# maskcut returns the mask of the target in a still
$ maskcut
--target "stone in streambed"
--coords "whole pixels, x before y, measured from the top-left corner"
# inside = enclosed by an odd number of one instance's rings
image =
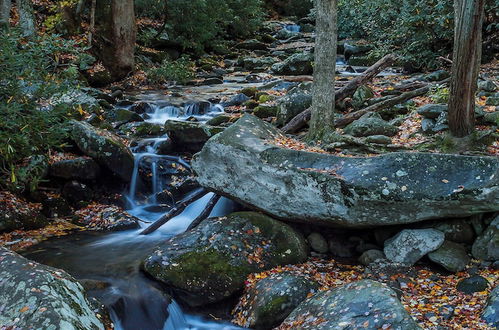
[[[49,170],[49,174],[54,177],[66,179],[80,179],[89,181],[90,180],[95,180],[99,176],[100,172],[100,167],[93,159],[80,157],[81,158],[70,159],[58,161],[50,165]]]
[[[312,64],[313,60],[313,54],[307,53],[301,53],[292,55],[282,62],[277,63],[272,65],[272,69],[273,73],[281,75],[309,75],[313,73],[313,68]]]
[[[370,280],[361,280],[330,290],[321,292],[301,303],[286,319],[281,326],[282,328],[292,327],[298,320],[301,329],[380,329],[385,328],[411,330],[420,328],[407,312],[399,301],[395,292],[381,283]]]
[[[476,239],[472,247],[472,254],[475,258],[488,261],[495,261],[499,260],[499,216],[497,216],[490,224],[488,228]]]
[[[438,249],[428,254],[429,259],[434,262],[440,265],[449,271],[455,273],[464,270],[471,260],[468,255],[465,248],[460,244],[449,241],[445,241]]]
[[[168,120],[165,124],[165,129],[173,144],[176,150],[196,152],[200,150],[207,141],[214,135],[222,131],[223,127],[215,127],[196,122],[187,122],[172,120]]]
[[[442,232],[432,229],[423,229],[409,230],[405,229],[394,237],[385,242],[384,252],[388,260],[406,265],[414,265],[417,261],[430,252],[437,250],[444,242],[445,236]]]
[[[397,127],[383,120],[379,114],[375,113],[368,113],[353,122],[344,128],[345,133],[352,135],[356,137],[364,137],[374,135],[383,135],[391,137],[397,134],[399,130]]]
[[[134,166],[134,157],[130,150],[118,136],[106,130],[96,128],[87,123],[83,122],[73,121],[71,136],[73,140],[82,152],[86,155],[91,157],[99,163],[107,168],[125,181],[130,181]]]
[[[245,314],[244,322],[238,322],[240,326],[259,329],[268,329],[279,325],[301,302],[305,300],[310,293],[314,293],[319,287],[317,283],[305,277],[291,273],[284,272],[269,275],[270,276],[258,281],[253,287],[248,290],[243,299],[236,308],[235,312]]]
[[[328,252],[329,248],[327,240],[319,233],[314,232],[310,234],[307,238],[307,240],[309,244],[311,249],[316,252],[321,253],[323,254]]]
[[[42,227],[50,222],[41,212],[42,208],[41,204],[30,203],[24,199],[6,191],[0,191],[0,232],[9,231],[20,229],[34,229]]]
[[[250,212],[238,212],[225,217],[207,219],[194,229],[172,238],[165,242],[150,256],[145,261],[143,267],[145,271],[158,280],[173,288],[184,301],[193,306],[216,302],[229,297],[244,287],[244,283],[248,275],[254,272],[260,272],[281,265],[300,263],[306,260],[308,252],[304,238],[287,225],[261,214]]]
[[[488,299],[487,305],[482,315],[482,319],[486,321],[489,326],[495,328],[499,328],[499,286],[496,286],[492,291]]]
[[[466,294],[472,294],[476,292],[481,292],[486,290],[489,286],[490,285],[487,279],[481,276],[477,275],[460,280],[457,285],[457,290]]]
[[[64,271],[42,265],[26,259],[19,255],[0,246],[0,296],[0,325],[7,328],[25,329],[105,329],[104,325],[94,311],[94,308],[86,297],[81,285]]]

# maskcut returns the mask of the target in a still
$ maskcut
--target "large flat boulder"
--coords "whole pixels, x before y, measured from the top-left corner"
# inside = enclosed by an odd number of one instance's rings
[[[90,303],[85,296],[84,290],[80,284],[64,271],[33,262],[5,248],[0,247],[0,328],[13,329],[104,329],[104,325],[99,319]]]
[[[286,220],[335,226],[362,227],[411,223],[431,219],[468,216],[479,213],[499,210],[499,162],[497,158],[425,153],[392,153],[374,157],[342,157],[326,154],[286,149],[276,146],[277,142],[287,139],[276,128],[251,115],[245,115],[222,133],[211,138],[194,158],[192,164],[201,185],[279,218]]]

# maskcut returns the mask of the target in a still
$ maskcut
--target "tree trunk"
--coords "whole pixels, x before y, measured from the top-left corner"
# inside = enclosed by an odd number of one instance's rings
[[[90,15],[90,19],[88,35],[88,44],[90,48],[92,45],[92,41],[95,28],[95,20],[96,4],[96,0],[92,0],[91,2]]]
[[[24,37],[30,37],[34,36],[36,32],[34,12],[31,0],[16,0],[17,9],[19,14],[19,24],[21,28]]]
[[[10,24],[9,21],[10,17],[11,5],[11,0],[0,0],[0,29],[4,29],[9,28]]]
[[[322,140],[326,137],[327,133],[334,131],[334,113],[335,95],[334,91],[335,69],[337,50],[337,0],[316,0],[316,31],[314,75],[314,79],[312,97],[312,105],[310,127],[308,138],[314,141]]]
[[[97,50],[98,56],[108,70],[114,80],[120,80],[127,76],[134,68],[134,55],[136,36],[136,26],[133,0],[98,0],[97,3],[96,15],[99,14],[98,21],[100,24],[93,39],[98,43]]]
[[[475,96],[480,65],[481,53],[482,26],[484,11],[484,4],[485,0],[455,0],[455,23],[454,42],[453,61],[450,88],[449,111],[449,127],[452,134],[457,137],[463,137],[469,135],[474,131],[475,121],[474,113],[475,105]]]

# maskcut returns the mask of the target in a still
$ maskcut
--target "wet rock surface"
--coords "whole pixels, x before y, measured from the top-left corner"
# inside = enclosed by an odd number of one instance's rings
[[[0,292],[0,305],[2,309],[0,316],[0,325],[9,328],[63,329],[105,329],[104,325],[94,311],[94,308],[86,297],[81,285],[64,271],[36,263],[28,260],[0,246]]]
[[[219,193],[283,219],[329,225],[356,227],[411,223],[434,218],[459,217],[497,210],[499,203],[499,161],[492,157],[478,157],[443,154],[409,153],[393,153],[375,157],[344,157],[279,148],[273,141],[285,138],[276,128],[250,115],[245,115],[237,122],[207,142],[202,151],[195,156],[192,163],[200,184]]]
[[[246,278],[250,273],[266,270],[276,266],[303,262],[307,256],[307,248],[304,238],[287,225],[266,216],[252,212],[240,212],[224,217],[207,219],[194,229],[179,235],[165,242],[150,256],[145,260],[143,268],[150,275],[175,289],[179,296],[189,304],[195,306],[215,302],[227,298],[243,288]]]
[[[384,252],[388,260],[393,262],[413,266],[417,261],[430,252],[434,251],[441,247],[444,242],[445,236],[442,232],[432,229],[422,229],[420,230],[404,230],[392,238],[385,242]]]

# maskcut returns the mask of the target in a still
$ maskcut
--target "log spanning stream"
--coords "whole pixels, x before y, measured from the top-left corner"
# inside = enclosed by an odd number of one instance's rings
[[[146,276],[140,269],[141,262],[160,244],[169,238],[185,231],[191,223],[203,210],[214,194],[210,193],[191,204],[180,214],[150,235],[140,235],[141,231],[158,219],[168,210],[158,199],[158,194],[166,188],[171,177],[169,173],[161,170],[167,162],[170,166],[174,161],[180,167],[189,169],[189,164],[180,158],[157,153],[157,147],[168,137],[158,137],[141,141],[133,150],[135,157],[135,166],[133,178],[127,196],[128,212],[142,220],[140,229],[103,234],[87,232],[49,240],[35,246],[23,255],[35,261],[65,270],[86,285],[89,297],[95,297],[107,307],[116,329],[228,329],[240,329],[227,322],[210,321],[207,317],[187,312],[168,294],[168,290]],[[184,120],[192,115],[201,121],[224,111],[220,105],[214,105],[200,114],[195,106],[186,106],[180,114],[177,107],[168,106],[154,106],[154,112],[148,115],[148,121],[159,123],[169,119]],[[232,212],[237,205],[222,197],[211,212],[211,216],[221,216]],[[152,178],[148,185],[142,184],[139,171],[151,171],[145,176]]]

